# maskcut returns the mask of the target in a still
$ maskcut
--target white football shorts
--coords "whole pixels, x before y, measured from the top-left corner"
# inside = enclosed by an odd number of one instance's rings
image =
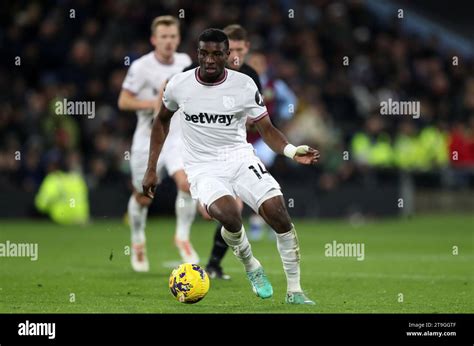
[[[240,161],[219,161],[208,163],[196,164],[186,169],[192,197],[198,200],[207,208],[218,199],[226,195],[229,195],[235,198],[237,196],[257,213],[262,203],[268,199],[277,196],[282,195],[281,189],[278,183],[266,169],[261,160],[257,156],[253,155]]]
[[[165,170],[171,178],[178,170],[184,170],[184,166],[182,158],[182,148],[178,145],[165,147],[160,154],[157,164],[157,175],[160,181],[165,175]],[[142,183],[147,168],[149,152],[147,151],[132,151],[130,161],[131,167],[132,183],[137,192],[143,193]]]

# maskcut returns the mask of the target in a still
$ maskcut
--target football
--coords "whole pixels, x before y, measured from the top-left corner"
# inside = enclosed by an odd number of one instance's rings
[[[207,273],[203,268],[196,264],[185,263],[173,270],[169,279],[169,287],[172,294],[179,302],[190,304],[196,303],[203,299],[209,291],[210,285],[210,281]]]

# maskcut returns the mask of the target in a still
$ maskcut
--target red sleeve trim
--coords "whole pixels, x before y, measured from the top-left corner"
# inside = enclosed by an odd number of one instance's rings
[[[257,117],[253,119],[252,118],[253,122],[256,122],[260,120],[266,116],[269,116],[268,112],[266,111]]]

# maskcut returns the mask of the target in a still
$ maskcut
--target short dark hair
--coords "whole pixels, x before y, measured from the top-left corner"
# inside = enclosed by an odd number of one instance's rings
[[[247,32],[241,25],[237,24],[232,24],[227,26],[223,29],[224,33],[228,36],[229,40],[240,41],[248,41],[248,36]]]
[[[199,41],[206,42],[211,42],[224,43],[226,49],[228,50],[229,48],[229,40],[226,34],[222,30],[214,28],[208,28],[201,33],[199,37]]]

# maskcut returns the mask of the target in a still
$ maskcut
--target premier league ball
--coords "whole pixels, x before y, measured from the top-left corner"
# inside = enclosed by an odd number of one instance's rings
[[[196,303],[203,299],[209,290],[210,286],[210,281],[208,275],[203,268],[196,264],[185,263],[173,270],[169,279],[169,287],[172,294],[179,302],[190,304]]]

